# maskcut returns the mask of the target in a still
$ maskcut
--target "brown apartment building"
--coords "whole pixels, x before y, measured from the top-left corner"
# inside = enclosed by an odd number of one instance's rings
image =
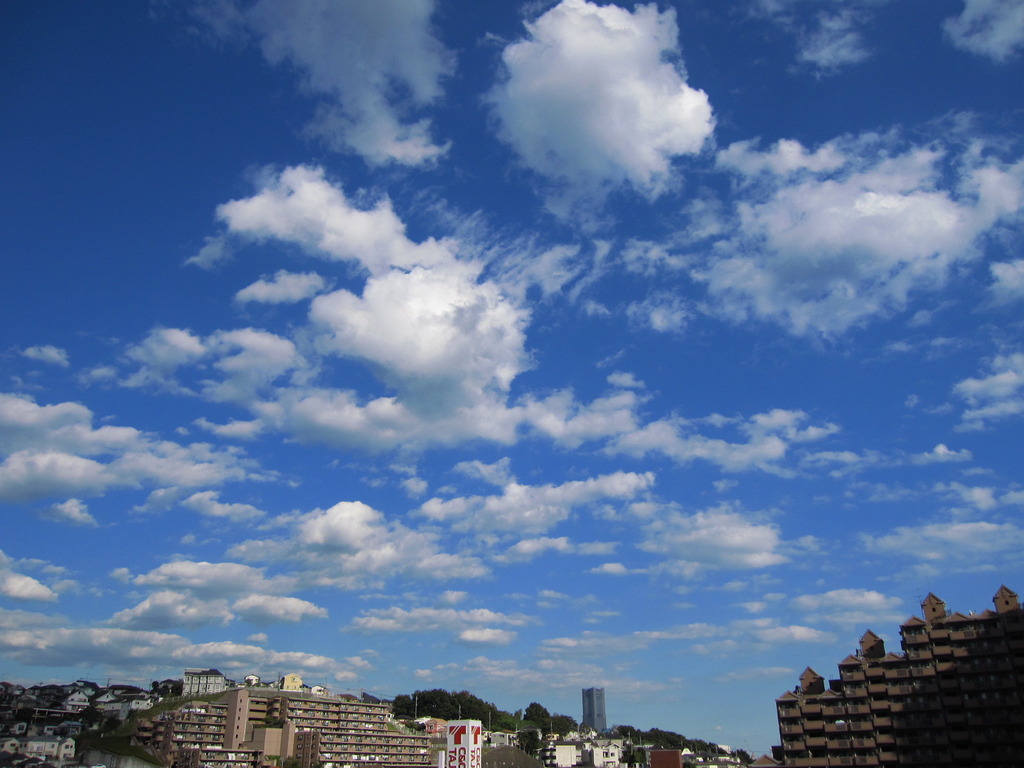
[[[930,593],[922,604],[922,617],[912,617],[900,626],[902,653],[885,652],[883,640],[869,630],[861,637],[859,650],[838,663],[839,678],[827,681],[809,667],[801,676],[798,687],[776,699],[781,744],[774,753],[784,766],[936,766],[1018,768],[1024,765],[1024,617],[1017,594],[1003,585],[993,598],[995,609],[977,613],[949,613],[943,600]]]
[[[370,764],[377,768],[430,768],[429,737],[408,731],[396,724],[389,704],[365,701],[349,696],[318,696],[303,692],[260,689],[236,688],[225,692],[214,701],[195,700],[139,725],[138,736],[175,768],[254,768],[281,763],[289,757],[298,757],[303,768],[356,768]]]

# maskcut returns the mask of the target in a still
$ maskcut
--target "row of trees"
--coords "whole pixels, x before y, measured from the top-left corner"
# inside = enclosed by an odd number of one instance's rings
[[[514,732],[529,728],[536,728],[545,733],[553,733],[562,736],[579,729],[578,723],[570,716],[550,713],[547,709],[537,702],[530,703],[525,710],[518,710],[511,713],[500,709],[492,703],[483,700],[467,691],[451,692],[440,689],[435,689],[395,696],[392,704],[396,717],[404,719],[423,717],[435,717],[447,720],[466,719],[480,720],[488,729]]]
[[[488,730],[519,732],[529,729],[536,729],[545,735],[552,734],[563,736],[579,729],[579,724],[570,716],[550,712],[540,703],[532,702],[524,709],[510,713],[502,710],[492,703],[486,702],[467,691],[451,692],[439,689],[396,696],[393,702],[395,716],[403,720],[421,717],[435,717],[447,720],[466,719],[480,720]],[[665,749],[689,749],[695,752],[720,752],[718,745],[699,739],[690,739],[677,733],[656,728],[644,731],[627,725],[619,725],[614,729],[618,736],[636,745],[642,744]],[[527,730],[520,735],[520,747],[533,755],[541,745],[541,737],[533,731]],[[626,762],[642,762],[642,755],[627,753]]]

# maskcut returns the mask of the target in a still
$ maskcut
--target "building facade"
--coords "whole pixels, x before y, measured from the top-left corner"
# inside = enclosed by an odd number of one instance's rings
[[[227,688],[228,683],[224,675],[215,669],[207,669],[185,668],[183,678],[183,696],[198,696],[219,693]]]
[[[583,713],[582,724],[589,727],[600,734],[608,729],[605,704],[605,692],[603,688],[588,688],[582,690],[582,707]]]
[[[869,630],[861,637],[859,651],[838,663],[839,678],[828,681],[808,667],[801,676],[798,687],[776,699],[781,745],[775,752],[783,765],[816,768],[841,765],[890,766],[940,766],[1008,768],[1024,765],[1024,616],[1016,593],[1002,586],[993,598],[995,609],[976,614],[948,613],[944,602],[931,593],[922,603],[922,617],[910,617],[900,628],[902,653],[886,652],[882,639]]]
[[[179,768],[214,766],[221,768],[257,768],[292,757],[298,758],[304,768],[352,768],[370,762],[378,768],[431,768],[428,736],[407,731],[395,724],[390,704],[365,702],[350,696],[315,696],[309,693],[280,691],[275,689],[236,688],[225,692],[215,701],[192,701],[176,710],[164,713],[154,720],[138,723],[137,735],[141,742],[150,744],[169,764]]]

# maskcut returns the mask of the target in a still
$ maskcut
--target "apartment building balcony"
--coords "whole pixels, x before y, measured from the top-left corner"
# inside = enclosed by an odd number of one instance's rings
[[[907,681],[901,684],[889,684],[887,692],[890,697],[906,696],[915,693],[915,688]]]
[[[879,699],[877,700],[872,700],[869,706],[872,712],[872,713],[883,712],[889,712],[891,702],[887,699]]]
[[[874,738],[878,747],[882,748],[895,746],[895,735],[892,733],[876,733]]]
[[[826,739],[826,748],[831,751],[846,750],[852,749],[852,740],[848,738],[830,738]]]
[[[905,751],[911,750],[915,747],[943,747],[949,745],[949,739],[946,733],[938,731],[932,731],[918,735],[914,734],[906,735],[896,734],[896,741],[897,747]]]
[[[874,682],[868,684],[867,689],[869,695],[877,695],[887,693],[887,685],[883,682]]]
[[[960,688],[965,691],[1015,689],[1017,688],[1017,682],[1013,676],[991,676],[993,675],[971,676],[965,675],[960,678]]]
[[[863,681],[867,678],[864,671],[862,668],[842,668],[840,672],[841,679],[845,682],[858,682]]]
[[[885,680],[889,680],[907,678],[911,676],[911,672],[909,668],[905,667],[898,667],[894,668],[890,667],[885,669],[883,675]]]
[[[854,756],[854,765],[873,766],[878,766],[881,764],[878,756],[873,755]]]
[[[898,737],[905,732],[914,731],[924,729],[942,729],[946,726],[943,716],[935,716],[929,717],[920,715],[912,717],[898,719],[894,717],[893,725]]]
[[[849,724],[845,722],[826,722],[824,725],[825,734],[840,733],[845,733],[849,731]]]
[[[868,715],[871,711],[869,704],[865,703],[863,704],[848,704],[846,710],[849,715]]]
[[[874,755],[856,755],[852,756],[848,756],[834,757],[830,758],[830,766],[857,766],[861,765],[868,766],[876,766],[880,765],[879,758]]]
[[[925,699],[907,699],[900,701],[893,701],[890,710],[893,714],[902,713],[927,712],[937,711],[942,708],[941,701],[937,698],[929,698]]]
[[[837,705],[822,706],[822,716],[841,716],[846,714],[846,706],[842,704]]]
[[[815,736],[813,737],[808,737],[804,739],[804,743],[807,749],[820,749],[826,747],[826,738],[822,736]]]

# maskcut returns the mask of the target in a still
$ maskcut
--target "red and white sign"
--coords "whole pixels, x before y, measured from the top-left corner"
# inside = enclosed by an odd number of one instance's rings
[[[483,739],[482,722],[475,720],[448,721],[446,761],[439,768],[482,768],[482,743]]]

